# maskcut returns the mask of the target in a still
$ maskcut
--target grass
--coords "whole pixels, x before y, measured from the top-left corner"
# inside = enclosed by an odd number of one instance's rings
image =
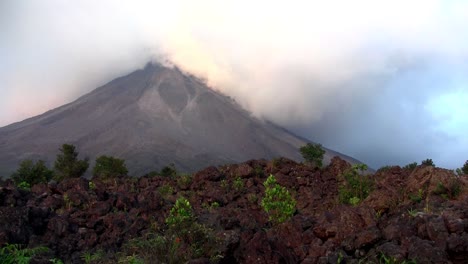
[[[25,264],[29,263],[34,256],[39,254],[48,252],[50,250],[46,247],[41,247],[43,246],[32,248],[24,248],[20,245],[16,244],[8,244],[0,249],[0,263],[5,264]]]

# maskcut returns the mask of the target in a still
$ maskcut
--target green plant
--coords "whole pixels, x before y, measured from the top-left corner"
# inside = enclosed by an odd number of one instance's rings
[[[386,256],[385,254],[381,253],[379,255],[379,260],[378,258],[379,264],[417,264],[416,261],[412,260],[405,260],[399,261],[397,258],[393,257]]]
[[[257,165],[254,168],[255,175],[259,177],[262,177],[264,174],[263,168],[261,166]]]
[[[46,247],[24,248],[17,244],[6,244],[4,247],[0,248],[0,263],[7,264],[25,264],[29,263],[32,258],[36,255],[48,252],[50,250]]]
[[[417,166],[417,162],[413,162],[413,163],[408,164],[403,167],[403,169],[410,170],[414,170]]]
[[[165,196],[170,195],[174,193],[174,189],[171,185],[167,184],[166,184],[162,185],[162,186],[158,188],[158,192],[162,195],[160,196],[167,197]]]
[[[170,211],[170,215],[166,218],[166,224],[168,224],[171,228],[173,227],[177,229],[186,227],[188,225],[194,221],[194,219],[193,210],[189,201],[183,197],[181,197],[176,200],[176,202],[174,206]]]
[[[96,188],[96,186],[94,182],[90,181],[89,180],[88,185],[89,189],[91,190],[95,190]]]
[[[447,192],[447,188],[441,183],[443,182],[438,182],[438,183],[434,191],[433,192],[434,194],[439,195],[446,194]]]
[[[211,209],[215,209],[219,207],[220,206],[218,202],[214,201],[216,202],[212,202],[210,206]]]
[[[459,179],[452,179],[452,181],[450,183],[448,190],[448,194],[451,199],[457,198],[461,193],[462,189],[462,187]]]
[[[224,179],[220,181],[220,184],[221,188],[227,191],[229,189],[229,185],[226,179]]]
[[[415,217],[416,216],[418,212],[415,210],[411,208],[412,209],[408,209],[407,211],[408,213],[411,217]]]
[[[20,189],[29,191],[31,187],[29,183],[22,181],[24,182],[21,182],[16,186]]]
[[[254,193],[249,193],[247,196],[248,201],[251,203],[256,204],[258,202],[258,198],[256,194]]]
[[[93,176],[96,177],[104,179],[108,179],[112,177],[121,176],[125,175],[129,172],[125,165],[125,160],[116,158],[111,156],[106,156],[104,155],[97,158],[96,161],[95,165],[93,169]]]
[[[65,203],[67,209],[70,209],[71,208],[73,204],[69,197],[67,193],[66,192],[63,196],[63,199]]]
[[[349,200],[349,204],[353,206],[357,206],[360,202],[360,199],[357,197],[351,197]]]
[[[86,252],[82,254],[82,260],[87,264],[89,264],[97,262],[101,260],[103,260],[104,256],[104,252],[101,250],[99,250],[93,253],[87,252]]]
[[[118,259],[118,263],[127,264],[143,264],[145,263],[144,260],[143,260],[136,255],[135,254],[130,256],[125,256]]]
[[[177,179],[177,183],[180,188],[185,189],[183,188],[188,188],[192,182],[192,176],[189,174],[182,174],[184,175],[180,175]]]
[[[261,202],[262,207],[269,216],[269,220],[276,224],[285,222],[287,220],[293,215],[296,209],[296,202],[287,189],[278,184],[274,176],[270,174],[270,175],[264,183],[265,189],[265,193],[263,198]]]
[[[233,186],[236,191],[240,191],[243,190],[244,186],[244,184],[243,180],[239,177],[237,177],[233,182]]]
[[[376,171],[378,172],[382,172],[387,171],[392,168],[392,166],[386,165],[387,166],[383,166]]]
[[[424,193],[422,189],[419,189],[417,194],[412,194],[410,195],[410,199],[414,202],[420,203],[422,201]]]
[[[169,177],[175,177],[177,175],[177,171],[174,163],[172,163],[167,166],[163,167],[160,172],[159,174],[162,176]]]
[[[61,259],[55,258],[50,259],[48,260],[53,264],[64,264],[64,263]]]
[[[464,164],[461,169],[461,172],[464,174],[468,174],[468,159]]]
[[[323,149],[321,144],[313,144],[309,143],[299,149],[302,155],[306,162],[313,164],[318,167],[322,167],[323,159],[324,153],[325,155],[325,150]]]
[[[53,172],[47,168],[44,161],[40,160],[35,163],[31,160],[25,160],[20,163],[18,170],[11,175],[12,179],[16,185],[23,184],[23,188],[27,183],[30,187],[39,183],[46,183],[52,178]]]
[[[60,150],[61,154],[58,154],[54,166],[55,170],[55,174],[54,176],[55,180],[60,181],[64,179],[69,178],[81,177],[85,173],[89,166],[89,163],[87,157],[83,160],[78,160],[78,152],[75,151],[75,146],[68,144],[63,144]]]
[[[345,181],[339,188],[338,198],[341,203],[355,205],[364,200],[369,195],[373,188],[373,182],[369,176],[365,175],[361,175],[361,173],[367,170],[367,166],[364,164],[358,164],[352,166],[349,170],[342,175]]]
[[[427,160],[423,160],[421,163],[421,165],[430,166],[435,166],[435,165],[432,159],[425,159]]]

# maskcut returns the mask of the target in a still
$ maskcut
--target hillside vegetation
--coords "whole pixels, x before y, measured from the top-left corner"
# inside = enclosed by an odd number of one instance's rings
[[[362,175],[366,168],[361,165],[352,165],[337,157],[327,166],[322,167],[316,162],[299,163],[283,158],[271,160],[253,160],[243,163],[206,168],[192,175],[178,173],[172,165],[161,172],[155,172],[139,178],[126,176],[123,160],[105,156],[94,170],[95,176],[91,180],[80,177],[64,177],[63,181],[35,183],[23,188],[11,180],[2,181],[0,192],[0,260],[11,260],[17,264],[19,259],[32,263],[284,263],[465,263],[468,258],[468,177],[461,169],[458,175],[452,171],[429,165],[412,165],[404,168],[387,166],[370,175]],[[80,174],[84,164],[75,170],[73,166],[58,166]],[[46,180],[52,176],[41,164],[35,165],[47,174]],[[115,171],[111,170],[114,165],[119,168]],[[34,167],[34,163],[25,164]]]

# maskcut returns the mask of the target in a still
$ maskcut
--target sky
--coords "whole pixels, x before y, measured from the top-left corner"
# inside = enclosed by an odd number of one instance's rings
[[[70,1],[60,0],[1,0],[0,5],[0,127],[44,112],[68,102],[115,78],[141,68],[150,61],[176,65],[185,71],[203,78],[212,88],[232,97],[256,117],[275,122],[304,137],[356,158],[375,168],[387,165],[403,165],[431,157],[438,166],[450,168],[460,167],[468,157],[468,32],[468,0],[368,0],[290,1],[202,0],[195,1],[91,0]]]

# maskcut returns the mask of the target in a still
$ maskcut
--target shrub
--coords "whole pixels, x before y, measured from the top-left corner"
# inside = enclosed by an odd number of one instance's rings
[[[101,156],[96,159],[96,163],[93,169],[93,176],[96,177],[100,178],[107,179],[111,177],[127,175],[128,171],[125,165],[125,161],[123,159],[119,159],[111,156],[107,156],[103,155],[104,156]]]
[[[175,177],[177,175],[177,171],[175,167],[175,164],[172,163],[167,166],[163,167],[160,172],[159,174],[162,176],[169,177]]]
[[[50,250],[46,247],[23,248],[19,245],[15,244],[7,244],[0,249],[0,263],[7,264],[25,264],[29,263],[32,258],[36,255],[48,252]]]
[[[407,164],[407,165],[403,167],[403,169],[410,170],[414,170],[417,166],[417,162],[412,162],[414,163]]]
[[[359,202],[364,200],[371,192],[373,187],[373,183],[369,176],[364,175],[360,175],[360,172],[367,170],[367,166],[364,164],[356,164],[358,165],[353,165],[351,169],[344,173],[342,176],[345,180],[344,184],[339,187],[339,201],[346,204],[357,205]]]
[[[289,219],[294,214],[295,210],[296,202],[289,192],[286,188],[279,185],[276,181],[275,177],[271,174],[264,183],[265,189],[265,193],[261,203],[262,206],[269,217],[269,220],[276,224],[282,223]]]
[[[435,166],[435,165],[432,159],[425,159],[427,160],[423,160],[421,163],[422,165],[429,166]]]
[[[68,144],[63,144],[60,150],[61,154],[58,154],[54,165],[55,169],[55,173],[54,178],[58,181],[68,178],[76,178],[81,177],[85,173],[89,166],[89,163],[87,158],[83,160],[77,160],[78,152],[75,151],[75,146]]]
[[[462,168],[461,167],[461,171],[464,173],[462,174],[468,174],[468,159],[464,164]]]
[[[322,167],[323,159],[325,152],[323,149],[321,144],[314,144],[308,143],[307,145],[300,147],[300,151],[304,159],[308,162],[318,167]]]
[[[177,199],[176,203],[172,209],[170,210],[170,214],[168,218],[166,218],[166,224],[177,229],[186,227],[188,225],[194,221],[193,209],[192,208],[189,201],[185,198],[181,197]]]
[[[408,197],[414,202],[419,203],[423,200],[424,193],[422,189],[419,189],[417,194],[413,194]]]
[[[386,165],[384,166],[383,166],[376,171],[378,172],[382,172],[387,171],[392,168],[392,166]]]
[[[31,160],[28,159],[21,162],[19,167],[17,171],[13,173],[11,177],[14,182],[17,186],[21,184],[23,186],[27,185],[30,187],[36,184],[41,183],[46,183],[53,177],[53,172],[46,167],[44,161],[40,160],[35,163]]]
[[[236,191],[242,191],[244,187],[244,183],[242,179],[239,177],[237,177],[233,182],[233,186]]]

